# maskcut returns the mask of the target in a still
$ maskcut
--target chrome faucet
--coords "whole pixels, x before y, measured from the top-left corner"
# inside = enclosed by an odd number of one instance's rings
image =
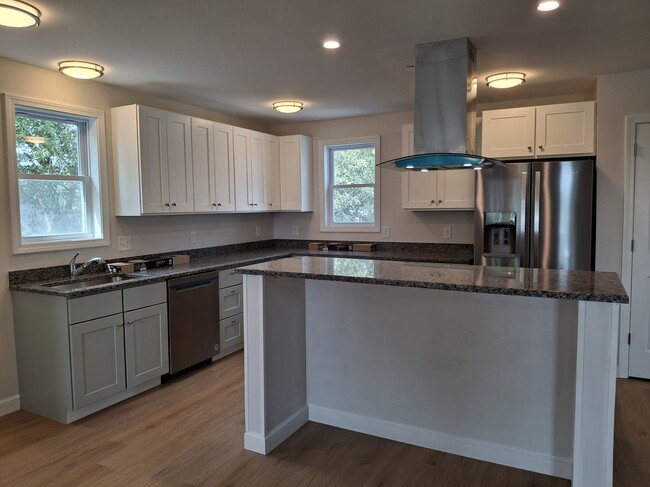
[[[75,259],[81,254],[78,251],[72,258],[69,263],[71,277],[75,277],[79,275],[82,271],[90,265],[94,263],[105,264],[104,258],[98,257],[94,257],[90,259],[79,267]]]

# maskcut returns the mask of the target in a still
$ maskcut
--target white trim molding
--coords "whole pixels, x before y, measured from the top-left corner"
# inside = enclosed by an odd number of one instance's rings
[[[11,413],[20,410],[20,395],[15,395],[0,400],[0,417]]]

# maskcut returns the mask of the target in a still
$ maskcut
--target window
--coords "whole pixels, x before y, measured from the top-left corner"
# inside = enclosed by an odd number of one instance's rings
[[[103,147],[103,113],[61,106],[5,95],[8,161],[10,172],[13,241],[15,253],[108,245],[107,219],[103,211],[106,207],[105,191],[101,190]]]
[[[380,159],[379,136],[363,138],[321,142],[321,152],[323,159],[324,193],[321,223],[321,231],[380,232],[380,213],[379,169],[376,165]]]

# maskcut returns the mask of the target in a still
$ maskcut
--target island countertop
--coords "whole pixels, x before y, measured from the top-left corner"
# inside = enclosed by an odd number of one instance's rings
[[[236,269],[237,273],[277,277],[286,277],[336,281],[481,293],[615,303],[628,303],[629,299],[616,273],[503,267],[488,267],[465,265],[345,258],[296,256],[250,265]]]

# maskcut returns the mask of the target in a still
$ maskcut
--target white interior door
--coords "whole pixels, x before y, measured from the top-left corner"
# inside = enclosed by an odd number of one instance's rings
[[[629,375],[635,377],[650,378],[650,235],[650,193],[648,189],[650,185],[650,123],[641,123],[636,125],[636,143],[637,147],[635,161],[635,186],[633,221],[633,228],[634,250],[632,254],[632,267],[630,298],[630,348]]]

